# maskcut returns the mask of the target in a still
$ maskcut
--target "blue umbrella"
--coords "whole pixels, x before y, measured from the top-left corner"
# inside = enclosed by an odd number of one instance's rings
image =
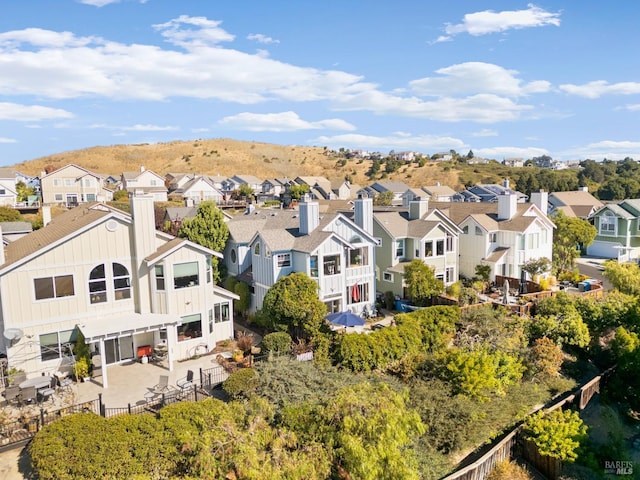
[[[347,327],[360,326],[365,325],[365,320],[359,316],[352,313],[348,311],[344,312],[338,312],[327,315],[326,318],[329,322],[335,325],[339,325]]]

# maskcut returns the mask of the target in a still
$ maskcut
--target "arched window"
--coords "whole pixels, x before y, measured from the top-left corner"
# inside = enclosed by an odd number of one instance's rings
[[[231,249],[231,262],[235,264],[237,260],[237,256],[236,251],[235,249]]]
[[[130,277],[128,269],[124,265],[117,263],[113,263],[113,279],[115,295],[115,300],[127,299],[131,298]]]
[[[106,292],[107,288],[105,268],[104,264],[96,266],[90,273],[89,280],[89,286],[90,300],[91,304],[107,302],[107,294]]]

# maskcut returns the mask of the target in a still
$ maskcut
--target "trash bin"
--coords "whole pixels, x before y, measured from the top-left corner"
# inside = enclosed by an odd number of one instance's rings
[[[585,282],[579,282],[578,284],[578,288],[579,292],[585,292],[587,288]]]

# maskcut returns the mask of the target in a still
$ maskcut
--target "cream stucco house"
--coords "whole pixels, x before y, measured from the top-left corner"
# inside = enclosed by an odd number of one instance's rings
[[[103,387],[108,387],[108,366],[137,359],[147,347],[167,346],[169,370],[173,368],[173,362],[206,352],[215,347],[216,342],[233,337],[233,301],[238,296],[214,285],[211,275],[211,258],[220,254],[194,243],[155,230],[153,198],[150,194],[131,197],[131,215],[99,203],[77,207],[56,217],[44,227],[0,249],[0,332],[0,351],[7,355],[9,366],[24,370],[29,377],[72,368],[73,359],[71,355],[79,330],[101,362]]]

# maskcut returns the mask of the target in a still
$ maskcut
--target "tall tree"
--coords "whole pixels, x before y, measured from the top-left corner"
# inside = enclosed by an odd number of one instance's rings
[[[303,272],[294,272],[280,279],[270,287],[265,296],[260,314],[263,319],[272,330],[287,331],[295,338],[301,338],[306,340],[313,339],[319,332],[327,312],[325,304],[318,297],[318,284]]]
[[[418,259],[414,259],[405,267],[404,274],[404,279],[407,286],[407,293],[410,299],[418,305],[427,305],[432,297],[440,293],[444,290],[444,286],[443,282],[435,277],[435,269]]]
[[[632,295],[640,295],[640,266],[636,263],[620,263],[615,260],[609,260],[604,263],[604,276],[610,281],[613,286],[621,292]]]
[[[553,268],[556,273],[573,269],[575,260],[580,256],[580,249],[585,248],[593,242],[596,236],[597,232],[595,227],[585,220],[566,216],[562,211],[558,211],[553,220],[556,226],[553,238],[553,256],[552,260]]]
[[[222,252],[226,244],[229,234],[229,230],[221,210],[217,208],[215,202],[211,201],[199,203],[196,215],[191,218],[187,218],[183,220],[178,232],[178,236],[192,241],[217,252]],[[220,272],[219,263],[217,257],[212,257],[212,270],[213,278],[216,283],[220,282]]]

